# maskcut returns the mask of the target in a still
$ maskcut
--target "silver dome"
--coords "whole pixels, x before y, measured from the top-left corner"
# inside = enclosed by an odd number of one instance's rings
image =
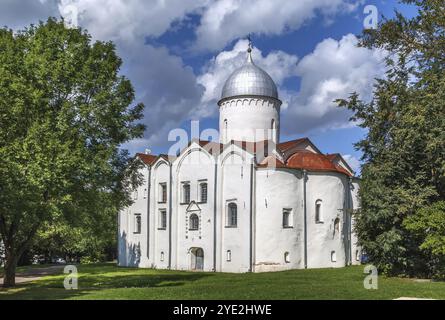
[[[263,70],[253,63],[250,50],[249,49],[247,62],[244,66],[234,71],[226,81],[222,91],[221,100],[231,97],[248,95],[272,97],[278,99],[278,95],[277,88],[272,78]]]

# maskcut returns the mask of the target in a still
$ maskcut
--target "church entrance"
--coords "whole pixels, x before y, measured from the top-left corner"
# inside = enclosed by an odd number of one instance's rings
[[[191,268],[192,270],[201,271],[204,269],[204,252],[202,248],[192,248],[191,251]]]

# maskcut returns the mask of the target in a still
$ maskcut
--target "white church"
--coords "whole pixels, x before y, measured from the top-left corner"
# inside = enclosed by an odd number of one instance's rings
[[[192,140],[176,157],[143,153],[136,155],[144,164],[142,173],[145,182],[134,191],[134,204],[120,212],[118,219],[118,265],[149,268],[227,272],[263,272],[293,269],[341,267],[352,264],[359,264],[361,254],[354,235],[352,213],[359,206],[358,195],[359,182],[347,162],[338,154],[324,154],[307,138],[280,142],[280,101],[275,83],[266,72],[253,63],[249,46],[246,63],[234,72],[225,83],[219,103],[219,141]]]

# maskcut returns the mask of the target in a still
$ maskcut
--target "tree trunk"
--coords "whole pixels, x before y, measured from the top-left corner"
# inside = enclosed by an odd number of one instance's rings
[[[14,287],[15,285],[15,279],[17,263],[19,258],[18,256],[9,250],[6,250],[5,255],[4,277],[3,282],[3,287],[7,288],[10,287]]]

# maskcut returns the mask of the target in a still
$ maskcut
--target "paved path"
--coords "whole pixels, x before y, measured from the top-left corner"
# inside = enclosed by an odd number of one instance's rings
[[[37,280],[43,277],[48,275],[57,274],[63,272],[65,265],[53,265],[51,266],[39,268],[30,268],[24,271],[25,272],[20,272],[16,274],[16,284],[29,282],[32,281]],[[0,285],[4,284],[3,283],[3,278],[0,278]]]

